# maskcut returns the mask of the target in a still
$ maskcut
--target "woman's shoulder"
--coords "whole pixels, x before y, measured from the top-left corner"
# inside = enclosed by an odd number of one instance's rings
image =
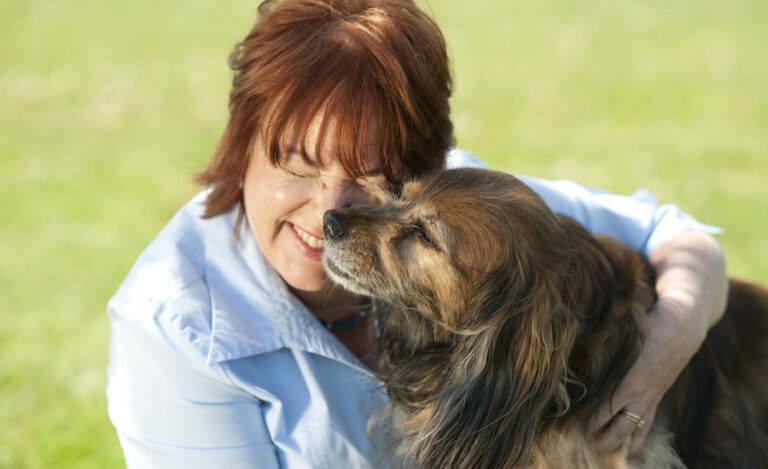
[[[215,224],[201,218],[205,192],[201,192],[180,209],[176,213],[156,237],[143,251],[139,256],[119,288],[115,298],[129,297],[136,301],[157,303],[165,301],[183,287],[201,278],[205,272],[203,268],[207,230],[216,229]]]
[[[211,238],[233,235],[233,222],[225,215],[208,219],[201,218],[206,192],[204,191],[195,196],[177,212],[157,236],[142,252],[107,306],[114,326],[127,325],[145,334],[155,335],[168,339],[183,332],[185,341],[207,343],[205,336],[211,333],[211,303],[208,283],[206,277],[206,254]]]

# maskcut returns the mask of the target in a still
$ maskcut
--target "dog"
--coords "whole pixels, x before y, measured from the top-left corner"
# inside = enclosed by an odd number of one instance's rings
[[[403,185],[399,194],[377,194],[380,204],[329,211],[324,216],[325,245],[324,266],[330,278],[352,292],[371,298],[379,353],[377,371],[387,391],[403,438],[401,447],[408,466],[427,468],[721,468],[768,468],[768,290],[740,280],[731,280],[727,311],[663,399],[642,450],[628,458],[625,450],[606,455],[593,450],[586,426],[601,404],[609,399],[643,347],[647,315],[656,301],[653,270],[646,257],[607,237],[595,237],[571,219],[554,214],[534,192],[511,174],[479,169],[447,170]]]

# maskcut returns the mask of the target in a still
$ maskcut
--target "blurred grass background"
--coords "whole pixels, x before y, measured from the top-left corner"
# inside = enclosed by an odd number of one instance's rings
[[[244,35],[255,17],[256,1],[138,0],[131,2],[0,0],[0,351],[0,468],[121,467],[121,452],[107,417],[104,393],[109,331],[105,305],[136,257],[178,208],[197,190],[189,178],[210,157],[225,122],[229,75],[225,58],[236,41]],[[432,0],[424,5],[442,25],[454,62],[456,89],[453,105],[458,143],[498,168],[553,178],[565,178],[627,194],[640,186],[652,190],[662,202],[675,202],[701,220],[721,226],[731,273],[768,283],[768,213],[768,3],[762,0],[723,2],[708,0],[544,2]]]

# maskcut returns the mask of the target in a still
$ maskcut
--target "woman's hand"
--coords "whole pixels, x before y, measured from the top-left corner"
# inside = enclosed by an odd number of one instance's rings
[[[655,268],[657,276],[656,288],[659,299],[648,317],[646,340],[640,355],[625,377],[610,401],[604,404],[593,419],[590,426],[596,448],[604,453],[614,451],[626,442],[630,442],[630,453],[637,451],[642,445],[654,420],[657,407],[666,391],[670,388],[690,359],[699,349],[709,328],[721,318],[725,307],[728,286],[722,249],[714,238],[704,233],[688,232],[667,241],[652,254],[650,259]],[[628,412],[643,418],[644,424],[641,428],[627,416]]]

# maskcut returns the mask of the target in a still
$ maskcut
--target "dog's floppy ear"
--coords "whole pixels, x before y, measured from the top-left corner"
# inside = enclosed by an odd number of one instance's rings
[[[577,326],[562,298],[557,277],[536,274],[527,283],[524,293],[517,290],[520,279],[506,279],[513,283],[504,286],[507,293],[487,292],[486,299],[497,295],[495,301],[486,301],[486,307],[494,310],[481,312],[491,325],[479,333],[465,338],[460,345],[460,356],[465,357],[452,371],[434,407],[435,411],[411,447],[411,456],[419,466],[441,468],[526,467],[545,418],[562,410],[568,404],[564,386],[567,372],[567,357],[577,334]]]

